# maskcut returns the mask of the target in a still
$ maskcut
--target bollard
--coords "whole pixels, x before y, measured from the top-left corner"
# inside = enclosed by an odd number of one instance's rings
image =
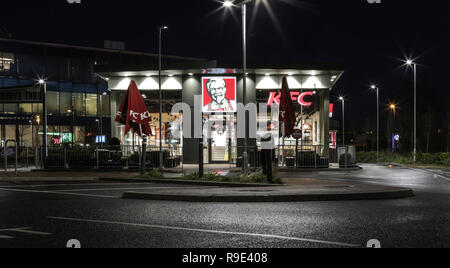
[[[35,151],[34,155],[35,161],[35,168],[37,169],[39,165],[39,148],[37,147],[35,147]]]
[[[4,164],[5,172],[7,172],[7,143],[5,140],[4,147]]]
[[[97,171],[100,167],[99,152],[98,147],[97,146],[96,153],[97,167]]]
[[[64,149],[64,169],[68,169],[69,167],[67,159],[67,147],[65,144]]]
[[[26,168],[29,168],[29,149],[27,145],[26,148]]]
[[[203,140],[201,139],[199,139],[200,143],[199,141],[199,177],[202,178],[204,177],[204,157],[203,153],[204,147]]]
[[[18,172],[18,145],[16,141],[15,146],[15,174],[19,173]]]

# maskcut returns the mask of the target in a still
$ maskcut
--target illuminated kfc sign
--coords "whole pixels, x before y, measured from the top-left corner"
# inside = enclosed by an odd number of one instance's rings
[[[309,107],[313,105],[312,98],[315,94],[316,93],[311,91],[309,92],[303,92],[305,93],[297,92],[290,92],[292,101],[298,102],[301,106],[304,106]],[[278,104],[279,106],[280,102],[281,92],[270,92],[270,95],[267,104],[269,106],[273,106],[271,105]]]
[[[237,83],[236,77],[202,77],[203,99],[203,113],[212,113],[216,112],[235,113],[237,105],[236,93]]]

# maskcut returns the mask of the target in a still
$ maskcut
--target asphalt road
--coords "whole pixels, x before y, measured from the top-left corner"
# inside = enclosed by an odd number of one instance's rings
[[[335,180],[354,180],[365,182],[413,188],[417,196],[413,198],[381,201],[365,201],[237,204],[193,203],[132,200],[120,199],[123,191],[162,187],[188,187],[184,186],[143,183],[58,183],[48,184],[34,183],[18,184],[0,183],[0,248],[19,247],[45,247],[64,248],[68,240],[77,238],[85,248],[109,247],[184,248],[260,248],[351,247],[365,247],[368,240],[378,239],[384,247],[450,247],[450,174],[440,170],[419,170],[373,166],[364,166],[364,170],[351,172],[322,172],[301,174],[302,177],[318,177]]]

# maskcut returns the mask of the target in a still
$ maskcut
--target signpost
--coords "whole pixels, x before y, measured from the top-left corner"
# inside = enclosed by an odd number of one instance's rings
[[[299,141],[302,137],[303,136],[302,131],[301,129],[294,129],[294,134],[293,132],[292,136],[296,141],[296,146],[295,159],[296,157],[295,162],[295,166],[297,167],[298,158],[297,157],[298,153],[298,149]]]

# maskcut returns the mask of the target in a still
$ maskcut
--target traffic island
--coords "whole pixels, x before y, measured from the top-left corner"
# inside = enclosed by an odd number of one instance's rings
[[[227,187],[204,187],[169,189],[156,189],[128,192],[123,192],[123,198],[130,199],[156,200],[163,201],[202,202],[222,202],[226,203],[261,202],[296,202],[319,201],[337,201],[360,200],[376,200],[405,198],[414,197],[412,189],[404,188],[383,186],[367,184],[351,184],[320,180],[316,183],[309,181],[303,185],[262,187],[237,187],[233,188]]]

